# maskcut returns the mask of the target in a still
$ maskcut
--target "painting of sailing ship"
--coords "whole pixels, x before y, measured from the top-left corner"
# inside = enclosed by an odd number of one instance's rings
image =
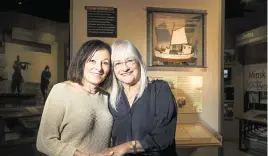
[[[203,57],[202,53],[197,53],[200,51],[202,52],[202,48],[203,44],[198,43],[203,39],[202,19],[202,15],[198,14],[186,14],[164,13],[154,13],[153,16],[154,17],[153,21],[154,25],[153,30],[153,65],[163,65],[167,64],[172,65],[178,65],[184,64],[197,66],[198,65],[202,65]]]

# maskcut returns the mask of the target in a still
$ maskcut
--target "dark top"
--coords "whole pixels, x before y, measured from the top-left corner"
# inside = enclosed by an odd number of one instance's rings
[[[41,85],[47,85],[51,82],[49,80],[51,77],[51,73],[48,71],[43,71],[41,75]]]
[[[24,69],[20,61],[15,61],[13,65],[14,72],[12,76],[12,79],[15,80],[19,81],[23,81],[23,78],[21,74],[21,69]]]
[[[168,84],[164,81],[157,80],[148,84],[141,98],[140,98],[130,107],[126,96],[123,90],[117,107],[117,111],[111,108],[110,109],[114,119],[114,124],[112,130],[112,146],[116,146],[125,142],[135,140],[139,140],[139,141],[146,152],[137,155],[156,155],[171,156],[176,155],[175,142],[175,137],[177,117],[177,108],[174,96],[173,95]]]

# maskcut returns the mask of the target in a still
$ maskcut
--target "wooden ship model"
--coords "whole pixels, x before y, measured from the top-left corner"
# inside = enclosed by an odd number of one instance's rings
[[[185,31],[185,27],[182,27],[178,29],[174,30],[174,25],[173,27],[172,34],[170,34],[164,22],[163,24],[156,28],[155,30],[156,32],[157,46],[154,50],[154,55],[159,61],[166,62],[178,62],[176,63],[183,62],[191,62],[191,61],[195,56],[194,50],[192,49],[192,45],[187,42],[187,39]]]

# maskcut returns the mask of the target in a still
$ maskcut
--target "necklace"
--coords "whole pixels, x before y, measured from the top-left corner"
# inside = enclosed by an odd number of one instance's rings
[[[96,94],[97,92],[97,88],[93,89],[88,89],[83,86],[82,85],[83,90],[84,90],[89,93],[92,94]]]
[[[127,93],[125,91],[125,93],[127,97],[128,103],[129,101],[129,103],[131,107],[134,102],[135,98],[137,94],[136,92],[132,93],[133,94]],[[135,93],[135,94],[134,95],[134,93]]]
[[[74,86],[78,89],[82,91],[84,91],[90,94],[96,94],[96,93],[98,89],[98,88],[93,89],[89,89],[84,86],[79,85],[81,84],[74,83]]]
[[[137,95],[138,94],[132,94],[130,95],[126,94],[127,98],[130,99],[131,99]]]
[[[80,91],[85,92],[89,94],[96,94],[98,90],[98,88],[90,89],[88,89],[81,85],[77,83],[72,83],[74,82],[67,81],[66,84],[70,85],[78,91],[82,92]]]
[[[127,97],[129,104],[132,105],[134,101],[134,100],[137,95],[139,91],[140,86],[138,82],[135,86],[130,86],[132,87],[126,86],[125,85],[124,89],[125,94]]]

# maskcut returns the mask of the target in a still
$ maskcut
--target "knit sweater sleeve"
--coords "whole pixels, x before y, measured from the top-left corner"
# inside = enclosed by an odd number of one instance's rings
[[[62,121],[63,123],[65,111],[68,100],[64,100],[64,91],[63,87],[58,84],[52,88],[52,89],[49,95],[45,104],[41,120],[36,143],[37,150],[47,155],[52,156],[73,156],[76,150],[76,148],[68,144],[68,142],[62,142],[61,139]]]

